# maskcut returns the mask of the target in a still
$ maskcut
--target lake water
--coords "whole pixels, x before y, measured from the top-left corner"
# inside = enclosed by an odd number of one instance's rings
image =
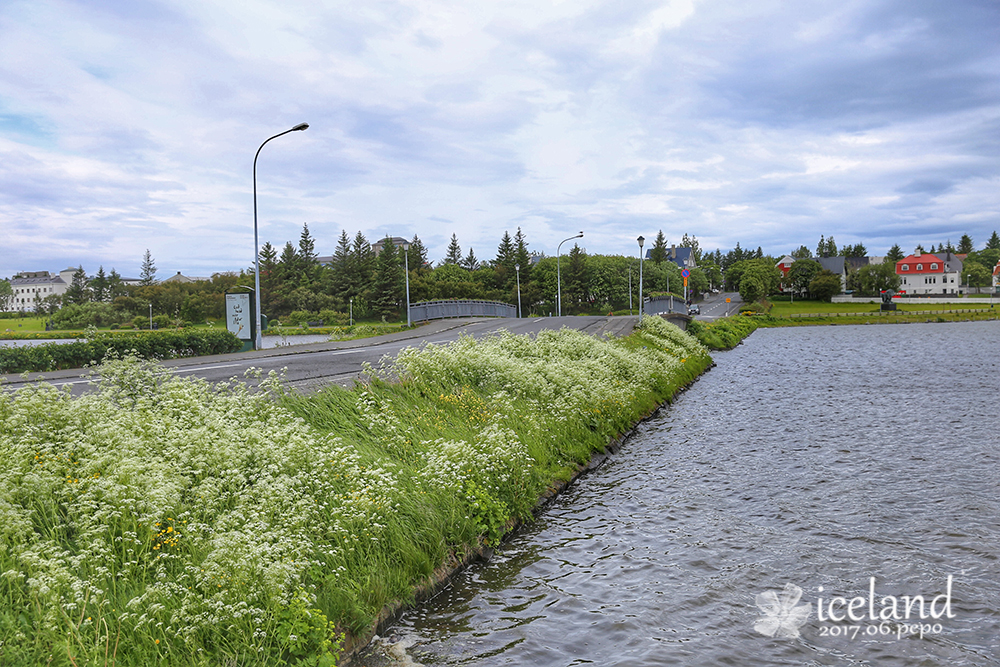
[[[554,500],[536,521],[505,541],[491,561],[470,568],[430,602],[404,616],[390,633],[412,660],[427,665],[860,665],[921,666],[1000,665],[1000,422],[995,414],[1000,384],[1000,322],[818,327],[759,330],[735,350],[714,355],[718,364],[678,400],[638,427],[619,453]],[[781,608],[759,608],[757,594],[783,591],[787,583],[801,588],[801,598],[786,600],[784,609],[810,605],[804,622],[781,616]],[[761,628],[799,636],[770,637],[754,629],[762,618]],[[926,603],[924,620],[918,615],[917,596]],[[910,618],[903,617],[904,598],[909,598]],[[876,595],[869,618],[872,577]]]

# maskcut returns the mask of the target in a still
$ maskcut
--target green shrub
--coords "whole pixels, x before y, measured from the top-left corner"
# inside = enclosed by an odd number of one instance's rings
[[[0,347],[0,373],[39,372],[82,367],[102,361],[109,353],[123,356],[130,351],[145,359],[169,359],[235,352],[242,348],[242,342],[227,330],[192,330],[188,331],[169,331],[138,334],[121,334],[99,333],[85,341],[70,343],[52,343],[28,347]]]

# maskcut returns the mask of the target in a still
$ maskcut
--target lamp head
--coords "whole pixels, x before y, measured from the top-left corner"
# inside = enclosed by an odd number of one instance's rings
[[[640,249],[642,249],[645,240],[643,236],[639,236],[637,239]]]
[[[519,264],[515,264],[515,270],[519,272],[520,266]]]
[[[301,123],[291,128],[291,131],[303,131],[309,128],[309,127],[308,123]]]

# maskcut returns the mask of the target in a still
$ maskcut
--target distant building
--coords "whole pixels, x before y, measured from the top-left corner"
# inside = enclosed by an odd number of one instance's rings
[[[174,275],[160,282],[169,283],[173,282],[178,283],[189,283],[201,281],[210,281],[212,278],[202,277],[190,277],[182,275],[180,271],[179,271]]]
[[[384,238],[372,244],[372,249],[376,257],[380,254],[385,244],[385,238]],[[397,249],[401,248],[403,244],[410,244],[409,240],[399,237],[391,237],[392,243]]]
[[[916,252],[896,262],[896,273],[900,278],[900,291],[909,294],[919,295],[940,294],[958,294],[961,286],[961,274],[963,262],[960,256],[949,252],[937,254]]]
[[[13,294],[14,310],[25,311],[35,310],[42,300],[53,295],[63,296],[72,282],[72,276],[79,269],[76,267],[69,267],[56,275],[46,271],[20,272],[10,282]]]
[[[666,255],[666,259],[674,263],[682,269],[691,269],[697,266],[691,247],[679,247],[672,245]],[[650,261],[651,257],[652,248],[648,248],[645,252],[645,259]]]
[[[997,264],[993,271],[992,280],[992,285],[995,292],[1000,291],[1000,273],[1000,259]]]

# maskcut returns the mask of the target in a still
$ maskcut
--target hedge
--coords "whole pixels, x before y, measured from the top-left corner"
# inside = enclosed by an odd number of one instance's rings
[[[135,355],[149,359],[167,359],[199,356],[235,352],[241,350],[242,342],[228,330],[178,330],[171,331],[118,334],[101,333],[84,341],[69,343],[49,343],[36,346],[14,347],[0,347],[0,373],[34,372],[78,368],[102,361],[109,352],[121,355],[133,350]]]

